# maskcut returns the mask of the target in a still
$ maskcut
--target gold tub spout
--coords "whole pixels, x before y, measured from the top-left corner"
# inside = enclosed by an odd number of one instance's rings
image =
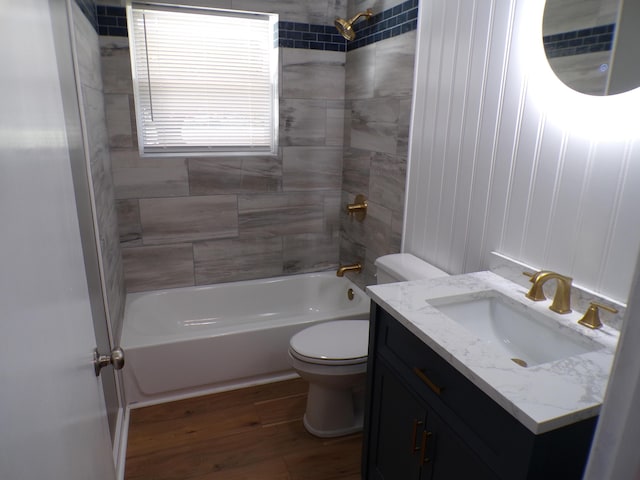
[[[340,266],[335,274],[339,277],[343,277],[345,272],[349,271],[360,272],[363,266],[359,263],[355,263],[350,265]]]

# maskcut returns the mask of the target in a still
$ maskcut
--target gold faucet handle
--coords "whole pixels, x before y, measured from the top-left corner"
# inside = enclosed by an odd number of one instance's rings
[[[521,273],[529,278],[529,281],[533,284],[528,292],[525,296],[531,300],[536,301],[543,301],[547,299],[544,293],[542,286],[535,283],[538,275],[543,271],[533,272],[529,272],[525,271]]]
[[[354,217],[361,222],[365,219],[368,203],[366,198],[363,194],[359,194],[355,196],[354,203],[347,205],[346,210],[349,215]]]
[[[602,324],[599,317],[599,308],[601,308],[615,314],[618,313],[618,310],[612,307],[595,302],[591,302],[589,307],[582,318],[577,322],[580,324],[589,328],[594,329],[600,328]]]

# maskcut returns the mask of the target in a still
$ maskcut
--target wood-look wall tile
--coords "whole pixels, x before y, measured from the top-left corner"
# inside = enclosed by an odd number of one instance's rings
[[[236,195],[218,195],[208,196],[144,199],[140,199],[140,215],[143,234],[143,240],[145,245],[187,242],[210,239],[235,237],[238,233],[238,220],[237,199]]]
[[[326,138],[325,145],[336,146],[342,147],[344,144],[345,120],[345,111],[344,104],[337,106],[330,105],[330,102],[327,102],[326,121]]]
[[[346,100],[344,104],[344,119],[343,142],[342,144],[345,149],[349,147],[351,143],[351,134],[352,112],[352,100]]]
[[[116,199],[134,198],[171,197],[189,195],[188,171],[186,165],[183,163],[172,167],[113,168],[113,175]]]
[[[334,10],[329,11],[328,6],[331,0],[308,1],[290,0],[270,0],[267,7],[265,7],[265,0],[232,0],[232,8],[238,10],[259,11],[263,11],[267,8],[270,13],[277,13],[281,16],[281,20],[305,23],[320,24],[322,25],[331,23],[335,17]]]
[[[324,192],[324,231],[328,233],[339,232],[340,228],[340,212],[346,209],[346,204],[342,205],[342,192],[338,191],[332,192]]]
[[[397,147],[397,140],[398,120],[399,116],[397,99],[390,97],[367,100],[353,100],[352,105],[351,130],[351,147],[380,152],[396,153]]]
[[[131,61],[129,51],[128,37],[108,37],[100,36],[102,74],[105,93],[133,94],[133,86],[131,70]]]
[[[276,192],[281,190],[282,178],[282,159],[278,156],[260,156],[256,157],[214,158],[196,158],[188,160],[190,191],[192,195],[200,195],[230,193],[251,193]]]
[[[118,224],[120,243],[124,246],[135,246],[142,245],[142,229],[140,221],[139,205],[137,199],[129,200],[116,200],[116,206],[118,218]]]
[[[371,160],[374,154],[370,151],[346,147],[345,146],[343,160],[343,168],[342,189],[353,194],[362,194],[369,197],[369,184],[371,165]]]
[[[114,169],[135,168],[175,168],[182,167],[186,168],[186,158],[182,157],[140,157],[139,153],[137,148],[129,147],[131,148],[111,148],[110,151],[112,164]]]
[[[398,99],[399,116],[398,121],[397,144],[396,155],[408,156],[410,127],[411,123],[411,113],[412,97],[410,96]]]
[[[373,98],[376,66],[376,43],[347,52],[346,58],[346,72],[345,97],[349,99],[366,99]]]
[[[175,244],[177,245],[126,248],[122,250],[126,285],[128,292],[146,291],[150,290],[190,286],[194,285],[193,256],[191,244]]]
[[[368,205],[367,216],[368,227],[366,241],[366,258],[372,263],[380,256],[392,253],[391,244],[391,236],[393,214],[391,210],[375,202],[369,201]]]
[[[99,245],[98,253],[101,258],[101,266],[109,322],[115,338],[119,338],[122,322],[126,292],[124,282],[121,250],[108,144],[109,144],[105,115],[105,105],[101,72],[101,56],[98,47],[98,35],[91,24],[74,2],[74,31],[78,54],[78,76],[81,89],[80,99],[84,108],[84,127],[88,143],[90,178],[93,194],[93,203],[96,220],[96,235]]]
[[[101,90],[82,84],[82,97],[85,114],[85,124],[89,147],[89,160],[91,164],[100,163],[106,163],[109,161],[108,134],[105,120],[104,99],[103,93]]]
[[[369,190],[370,200],[375,202],[379,205],[383,205],[390,210],[397,213],[402,212],[404,203],[406,175],[406,157],[381,153],[375,153],[372,158]]]
[[[374,9],[374,13],[378,13],[403,3],[403,0],[353,0],[348,3],[348,10],[347,15],[351,17],[356,14],[356,13],[370,8]]]
[[[285,273],[298,273],[311,272],[337,268],[339,253],[339,231],[332,234],[312,234],[288,235],[284,237],[283,258],[283,268]]]
[[[375,43],[375,56],[374,97],[396,96],[411,95],[413,88],[413,78],[416,43],[416,30]]]
[[[303,193],[244,195],[238,197],[239,231],[241,237],[260,236],[278,236],[305,233],[319,233],[324,231],[324,210],[323,195],[319,193],[313,194]]]
[[[345,81],[345,53],[329,51],[285,48],[283,52],[282,61],[282,79],[283,89],[282,93],[285,98],[326,99],[343,99],[345,95],[344,87]]]
[[[292,99],[281,99],[280,104],[280,142],[282,146],[299,145],[324,145],[326,137],[326,102],[322,100]]]
[[[282,275],[282,237],[260,238],[253,237],[199,242],[193,244],[195,263],[195,278],[198,285],[269,277]]]
[[[109,147],[131,147],[134,145],[132,131],[130,103],[129,95],[123,94],[104,94],[106,120],[109,134]]]
[[[403,219],[404,215],[404,210],[401,215],[394,214],[392,219],[391,228],[390,248],[391,252],[390,253],[400,252],[402,245],[402,238],[404,223]]]
[[[339,190],[341,186],[342,162],[342,148],[336,147],[283,147],[283,191]]]
[[[82,84],[97,90],[102,90],[101,60],[99,50],[95,47],[98,41],[98,36],[94,28],[80,9],[77,3],[73,3],[73,18],[79,74],[79,77]]]

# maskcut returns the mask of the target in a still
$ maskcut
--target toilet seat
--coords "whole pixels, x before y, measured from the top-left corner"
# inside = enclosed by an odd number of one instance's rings
[[[319,324],[309,327],[294,335],[290,341],[290,354],[298,360],[308,363],[320,365],[350,365],[366,363],[368,352],[368,340],[369,320],[340,320]]]

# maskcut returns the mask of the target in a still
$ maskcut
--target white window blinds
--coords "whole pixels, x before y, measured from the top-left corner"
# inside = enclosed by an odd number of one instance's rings
[[[276,15],[132,3],[128,5],[128,20],[140,151],[142,155],[175,154],[275,154],[277,149],[277,58]]]

